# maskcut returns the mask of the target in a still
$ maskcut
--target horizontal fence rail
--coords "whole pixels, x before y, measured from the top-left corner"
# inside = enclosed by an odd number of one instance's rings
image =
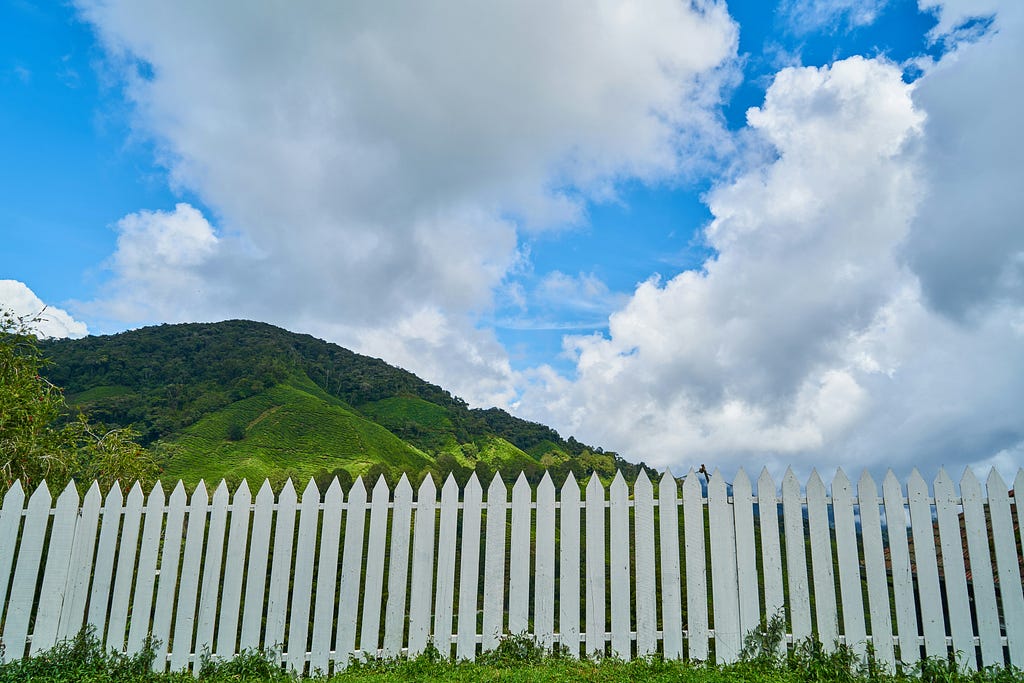
[[[156,670],[197,670],[203,656],[226,658],[247,649],[265,648],[296,673],[328,672],[345,667],[351,657],[416,655],[432,644],[444,655],[471,659],[509,634],[524,634],[573,656],[600,654],[627,659],[649,655],[729,662],[739,658],[745,635],[776,614],[784,616],[787,631],[780,648],[814,637],[827,649],[842,643],[886,666],[913,665],[925,657],[956,656],[965,669],[1008,664],[1024,668],[1024,605],[1021,513],[1004,481],[994,469],[982,485],[968,469],[957,486],[943,470],[930,487],[916,470],[904,486],[890,471],[879,488],[866,471],[854,485],[840,469],[828,488],[815,472],[803,487],[790,470],[778,486],[766,470],[753,483],[741,469],[730,486],[717,470],[706,481],[692,471],[680,480],[667,473],[656,487],[642,471],[631,487],[619,473],[607,488],[593,475],[582,489],[571,473],[558,490],[548,475],[533,489],[522,474],[510,490],[498,475],[484,490],[474,474],[462,490],[450,476],[439,491],[429,475],[415,492],[405,475],[392,491],[382,477],[368,491],[360,477],[346,494],[335,479],[323,493],[312,480],[299,495],[289,480],[276,496],[266,481],[254,497],[244,481],[232,494],[223,481],[210,496],[202,481],[189,496],[180,481],[168,497],[159,483],[146,496],[138,483],[125,494],[115,485],[104,498],[95,482],[83,496],[70,484],[54,501],[44,482],[28,497],[19,482],[7,491],[0,509],[0,633],[6,660],[33,655],[89,626],[108,648],[135,654],[153,641]],[[1013,483],[1018,496],[1024,488],[1023,469]]]

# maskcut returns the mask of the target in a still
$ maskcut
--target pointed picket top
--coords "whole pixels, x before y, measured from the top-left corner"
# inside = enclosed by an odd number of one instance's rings
[[[546,469],[539,484],[538,490],[542,489],[547,488],[554,490],[554,484],[548,472],[547,473]]]
[[[677,500],[678,494],[678,487],[677,482],[670,469],[667,468],[660,479],[658,487],[659,493],[659,500]]]
[[[720,495],[724,498],[727,494],[727,490],[725,478],[717,467],[716,467],[707,481],[709,499],[713,491],[716,496]]]
[[[684,477],[683,488],[684,497],[689,497],[695,495],[699,497],[702,495],[702,489],[692,466]]]
[[[453,495],[457,497],[459,488],[458,483],[453,474],[449,473],[442,486],[441,490],[442,498]]]
[[[966,467],[960,482],[960,488],[963,496],[967,496],[974,495],[980,498],[982,496],[980,483],[971,468]]]
[[[321,497],[321,493],[313,477],[311,477],[302,493],[301,499],[304,504],[309,500],[315,500],[318,504]]]
[[[57,507],[62,507],[70,505],[78,506],[79,497],[77,489],[73,480],[68,482],[65,488],[57,499],[56,504]]]
[[[147,501],[153,500],[158,497],[162,502],[165,496],[161,481],[158,479],[150,491]],[[86,499],[92,493],[94,487],[98,493],[98,485],[94,484],[89,490],[86,495]]]
[[[366,497],[366,488],[361,475],[356,477],[356,479],[350,489],[348,496],[350,504],[354,499],[365,503]]]
[[[613,495],[622,495],[624,499],[628,497],[628,488],[624,478],[622,475],[621,471],[617,470],[612,482],[610,486],[610,490]]]
[[[575,489],[578,493],[579,489],[579,486],[573,472],[570,470],[567,475],[560,490],[563,492],[568,488]],[[1022,475],[1024,475],[1024,470],[1022,470]]]
[[[812,468],[811,474],[807,484],[807,492],[808,496],[813,495],[819,495],[823,498],[827,495],[825,485],[816,468]]]
[[[410,481],[404,472],[403,473],[395,487],[395,500],[403,499],[403,500],[407,499],[411,500],[412,494],[412,489]]]
[[[87,491],[83,499],[83,505],[94,500],[101,501],[102,497],[98,482],[94,480],[92,484]],[[158,480],[154,488],[159,487],[161,482]],[[20,491],[20,484],[19,489]]]
[[[852,487],[851,482],[842,467],[839,467],[834,476],[832,482],[832,488],[833,496],[835,496],[835,492],[837,488],[846,492],[851,491]]]
[[[928,487],[927,483],[916,467],[914,467],[908,479],[908,495],[910,491],[922,492],[927,496]]]
[[[129,492],[127,499],[130,501],[144,497],[144,495],[140,481],[136,481],[133,485]]]
[[[471,490],[478,498],[482,493],[482,488],[475,472],[473,472],[466,484],[465,491],[468,494]]]
[[[865,498],[869,496],[877,500],[878,494],[877,484],[866,467],[862,472],[857,484],[858,498],[861,506],[865,504]]]
[[[933,484],[936,497],[938,499],[940,489],[945,494],[948,492],[949,499],[955,498],[954,485],[953,481],[944,468],[940,466],[939,471]]]
[[[33,493],[29,500],[29,507],[37,506],[41,504],[35,501],[39,500],[40,501],[45,499],[47,506],[52,499],[49,489],[45,480],[43,480]]]
[[[272,500],[274,496],[272,487],[268,479],[265,479],[258,492],[256,498],[257,504],[268,497]]]
[[[325,504],[340,504],[343,499],[343,494],[340,483],[337,477],[333,477],[324,495],[324,500]]]
[[[432,475],[428,472],[419,486],[417,494],[417,502],[432,501],[436,501],[436,483],[435,483]]]
[[[247,495],[251,498],[251,492],[247,483],[247,480],[243,478],[241,482],[234,492],[234,497],[237,497],[241,492],[243,495]]]
[[[883,494],[899,497],[903,497],[903,489],[902,485],[891,468],[889,468],[883,480]],[[889,519],[887,523],[892,523]]]
[[[990,498],[994,489],[997,493],[997,495],[1004,496],[1008,494],[1007,486],[997,469],[993,467],[990,472],[986,480],[986,489]]]
[[[383,474],[381,474],[378,479],[373,488],[372,495],[373,500],[377,500],[378,496],[383,496],[385,501],[389,500],[391,491],[387,482]]]
[[[169,503],[173,505],[174,503],[179,502],[183,505],[187,498],[187,496],[183,482],[179,479],[169,498]]]
[[[634,496],[638,495],[638,491],[644,493],[649,497],[653,497],[653,486],[649,478],[642,468],[634,483]]]
[[[604,487],[597,474],[593,471],[586,487],[587,496],[589,499],[592,495],[596,497],[599,496],[603,498],[604,492]]]
[[[18,508],[23,507],[24,495],[24,490],[20,481],[16,479],[14,483],[6,493],[4,497],[4,507],[6,508],[8,504],[8,499],[10,499],[12,505],[16,503]],[[94,486],[99,487],[94,481]]]
[[[745,497],[746,501],[752,499],[752,484],[749,477],[741,465],[734,477],[732,485],[734,498]]]
[[[1014,487],[1015,501],[1018,502],[1024,500],[1024,468],[1019,468],[1014,480]],[[1024,540],[1024,524],[1020,525],[1021,536]]]
[[[768,470],[767,467],[763,467],[757,481],[757,490],[759,498],[771,496],[774,497],[777,495],[777,487],[775,482]]]
[[[104,500],[104,506],[111,506],[120,507],[123,503],[124,499],[119,481],[115,480],[108,492]]]
[[[499,472],[496,472],[487,490],[487,499],[488,503],[499,501],[503,502],[507,502],[507,489]]]
[[[795,490],[798,496],[800,491],[800,483],[791,467],[787,467],[787,468],[782,481],[782,487],[784,492],[788,490],[791,491]]]

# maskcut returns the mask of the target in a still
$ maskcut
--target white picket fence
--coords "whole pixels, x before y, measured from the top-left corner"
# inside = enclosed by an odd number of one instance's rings
[[[757,481],[757,494],[741,469],[729,490],[721,473],[714,472],[706,489],[692,470],[681,483],[664,476],[657,490],[643,473],[630,489],[620,473],[607,490],[592,476],[583,493],[571,474],[559,490],[547,475],[535,492],[521,475],[511,494],[497,476],[485,492],[474,475],[461,493],[450,476],[438,495],[432,478],[425,478],[416,495],[404,476],[392,493],[382,478],[369,495],[359,479],[345,497],[336,479],[322,496],[312,480],[299,497],[289,481],[276,497],[266,481],[254,499],[244,483],[231,495],[223,482],[210,498],[202,482],[188,499],[180,481],[167,500],[159,483],[146,497],[138,484],[124,497],[117,486],[103,499],[95,482],[82,500],[69,485],[53,504],[45,483],[27,501],[20,483],[5,493],[0,517],[0,614],[7,660],[43,651],[90,623],[108,648],[137,653],[150,633],[157,641],[156,669],[195,669],[203,653],[225,658],[247,648],[276,648],[284,665],[299,672],[343,668],[351,656],[417,654],[431,642],[443,653],[466,659],[497,645],[502,634],[528,633],[545,646],[561,645],[574,655],[604,653],[626,658],[662,653],[665,657],[732,662],[740,652],[743,636],[767,616],[785,609],[789,644],[813,635],[827,647],[844,642],[863,655],[869,642],[880,662],[891,666],[958,651],[964,667],[1008,663],[1024,667],[1024,594],[1022,590],[1020,513],[998,472],[991,471],[985,492],[969,470],[955,493],[953,481],[941,471],[931,492],[916,470],[905,489],[890,471],[879,490],[866,472],[854,487],[841,470],[831,482],[831,496],[815,472],[804,490],[790,470],[782,480],[781,497],[767,471]],[[1024,491],[1024,469],[1015,479],[1016,491]]]

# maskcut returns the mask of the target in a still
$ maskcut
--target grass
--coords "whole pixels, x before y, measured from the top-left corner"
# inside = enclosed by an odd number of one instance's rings
[[[996,667],[977,672],[959,671],[953,662],[931,659],[910,670],[894,674],[881,671],[871,660],[863,661],[842,645],[830,652],[814,641],[804,641],[784,656],[777,656],[775,648],[782,626],[780,622],[763,626],[759,633],[748,636],[741,661],[726,666],[682,661],[666,661],[654,656],[629,662],[614,659],[576,660],[546,650],[524,635],[505,638],[496,650],[481,654],[475,662],[447,660],[431,648],[415,659],[353,660],[345,671],[318,680],[340,683],[395,681],[487,681],[520,682],[636,681],[692,683],[819,683],[904,682],[941,683],[1007,683],[1024,680],[1021,669]],[[204,659],[199,672],[153,673],[153,653],[150,648],[135,656],[105,651],[89,630],[36,657],[0,664],[0,683],[28,681],[118,683],[206,681],[212,683],[270,683],[297,680],[281,670],[267,653],[247,652],[227,661],[213,662]]]

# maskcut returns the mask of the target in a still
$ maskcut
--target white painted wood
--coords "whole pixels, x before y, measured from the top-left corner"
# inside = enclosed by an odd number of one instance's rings
[[[605,635],[606,619],[605,590],[605,502],[604,489],[597,475],[593,472],[586,488],[586,526],[585,530],[586,558],[585,589],[586,595],[586,613],[585,652],[588,656],[603,655],[606,641]]]
[[[297,493],[289,477],[278,495],[277,513],[275,518],[273,547],[272,551],[270,577],[266,600],[267,601],[265,631],[263,638],[263,648],[275,651],[279,663],[283,649],[286,645],[285,634],[294,538],[297,501]]]
[[[817,631],[817,636],[826,651],[833,650],[838,636],[838,619],[833,566],[833,557],[826,501],[826,490],[824,484],[816,470],[813,470],[806,488],[808,521]]]
[[[270,541],[274,499],[274,494],[269,482],[265,480],[257,493],[252,518],[252,530],[249,544],[250,550],[246,568],[245,592],[241,630],[239,638],[239,650],[259,648],[262,643],[261,634],[265,605],[266,582],[270,550]]]
[[[1018,522],[1019,547],[1024,548],[1024,467],[1018,469],[1014,482],[1014,496],[1013,501]]]
[[[450,473],[442,487],[441,496],[437,558],[437,571],[434,613],[433,643],[443,657],[451,657],[453,626],[455,565],[456,538],[457,534],[458,484]]]
[[[195,651],[200,653],[206,650],[212,653],[214,649],[214,637],[217,620],[217,608],[221,601],[220,590],[222,579],[222,568],[225,549],[225,538],[227,522],[227,509],[230,496],[226,481],[222,479],[212,498],[206,544],[203,554],[202,580],[196,626]]]
[[[653,487],[645,471],[641,470],[634,485],[634,509],[635,585],[637,657],[644,657],[654,654],[657,648],[657,592],[655,562],[654,507]]]
[[[403,474],[395,489],[388,571],[388,590],[385,621],[385,632],[382,653],[384,657],[397,657],[401,652],[406,623],[407,585],[409,573],[410,539],[412,503],[412,489],[407,477]]]
[[[0,588],[0,615],[3,615],[6,605],[7,588],[11,575],[16,545],[22,520],[22,513],[24,509],[24,490],[21,484],[20,480],[16,480],[4,495],[3,505],[0,509]]]
[[[146,500],[145,519],[139,553],[137,575],[131,611],[131,622],[127,642],[127,651],[132,654],[140,652],[143,646],[151,624],[158,555],[163,527],[165,497],[161,483],[157,481]]]
[[[319,519],[320,492],[312,477],[303,491],[299,511],[298,533],[295,545],[295,566],[292,572],[292,593],[288,631],[286,636],[287,648],[286,666],[300,676],[304,671],[309,635],[313,572]]]
[[[482,490],[475,473],[470,476],[464,491],[462,526],[461,561],[459,591],[457,657],[471,660],[475,658],[477,626],[479,576],[479,549],[480,539]]]
[[[23,658],[26,650],[28,631],[43,546],[48,526],[51,497],[45,481],[42,481],[29,499],[11,590],[2,637],[5,648],[5,659],[11,660]]]
[[[505,533],[507,509],[507,490],[499,473],[496,473],[488,487],[487,498],[487,513],[485,551],[482,645],[482,651],[495,649],[504,631],[505,543]]]
[[[883,495],[896,615],[900,660],[904,665],[911,666],[919,662],[921,658],[912,571],[909,558],[907,518],[902,486],[890,468],[883,481]]]
[[[739,627],[741,638],[758,627],[760,622],[760,601],[753,513],[753,495],[751,481],[741,466],[733,480],[733,511],[735,526],[737,578],[739,594]]]
[[[531,494],[531,490],[524,474],[521,472],[512,490],[512,515],[511,542],[509,563],[508,630],[511,634],[525,633],[528,629],[530,597],[530,569]]]
[[[788,467],[782,481],[783,524],[785,543],[787,572],[789,617],[794,641],[799,642],[811,635],[810,598],[802,505],[799,482],[791,469]]]
[[[251,514],[251,492],[244,478],[232,497],[224,578],[216,640],[213,652],[218,658],[229,658],[236,653],[236,645],[239,635],[239,626],[242,604],[242,589]]]
[[[631,658],[631,617],[630,602],[631,594],[630,569],[631,548],[629,532],[629,524],[628,489],[620,472],[617,471],[609,489],[610,507],[610,559],[609,564],[611,591],[611,654],[628,662]]]
[[[554,643],[554,593],[555,571],[555,488],[549,475],[546,471],[537,489],[535,590],[534,599],[534,630],[538,643],[545,648],[551,648]]]
[[[580,507],[581,499],[580,490],[573,473],[569,472],[560,490],[559,524],[559,641],[571,657],[578,658],[580,654],[580,539]]]
[[[687,619],[687,655],[690,660],[707,661],[709,653],[707,571],[705,544],[705,521],[702,489],[696,473],[691,468],[685,478],[682,489],[684,525]]]
[[[982,666],[1003,665],[1003,657],[991,559],[983,497],[980,484],[971,469],[967,468],[960,482],[967,541],[978,624],[977,628],[980,644]]]
[[[382,475],[375,484],[372,495],[366,566],[366,574],[363,592],[362,625],[359,648],[364,655],[377,656],[380,642],[380,619],[383,585],[385,542],[387,530],[388,506],[390,499],[390,491],[385,479]]]
[[[921,619],[927,656],[945,658],[947,653],[937,566],[932,512],[928,492],[927,484],[915,467],[908,481],[908,498],[914,547],[914,560],[917,572]]]
[[[329,671],[331,642],[338,584],[338,575],[341,526],[343,495],[340,484],[335,476],[325,492],[322,531],[318,558],[317,581],[313,620],[313,630],[311,640],[310,673],[315,675],[319,672],[325,674]]]
[[[437,502],[436,497],[436,486],[429,472],[418,489],[413,535],[412,592],[410,599],[408,653],[413,658],[425,650],[430,632],[434,576],[434,551]]]
[[[74,533],[78,512],[79,495],[73,481],[69,482],[56,502],[43,572],[38,606],[36,612],[32,637],[30,645],[30,655],[51,648],[56,642],[56,635],[66,588]]]
[[[660,583],[663,638],[663,651],[665,659],[680,659],[684,656],[682,628],[681,567],[679,549],[678,485],[670,470],[666,469],[659,484],[658,504],[659,508],[659,531],[661,575]]]
[[[172,671],[187,669],[192,654],[196,651],[192,649],[203,546],[207,521],[207,512],[209,500],[204,482],[200,480],[190,499],[184,551],[181,562],[181,574],[177,597],[177,601],[169,664]]]
[[[144,497],[140,484],[136,482],[127,496],[121,529],[115,578],[111,595],[111,604],[107,624],[106,646],[117,651],[123,651],[125,644],[127,617],[132,587],[136,570],[135,561],[136,559]]]
[[[730,663],[737,660],[742,644],[742,635],[740,631],[735,526],[733,510],[728,501],[728,494],[725,479],[717,467],[708,481],[709,518],[715,651],[715,663]]]
[[[781,545],[780,540],[780,516],[776,485],[767,468],[763,468],[758,479],[758,512],[760,535],[761,563],[764,586],[764,614],[767,622],[777,615],[785,617],[785,595],[783,585]],[[780,655],[786,651],[786,642],[779,642],[778,651]]]
[[[994,467],[988,477],[986,486],[988,497],[993,539],[997,562],[1001,601],[1010,662],[1014,666],[1024,669],[1024,601],[1019,563],[1013,531],[1013,523],[1007,488],[1004,480]]]
[[[860,514],[861,532],[864,554],[864,565],[868,591],[868,600],[872,643],[878,661],[889,671],[893,671],[895,664],[894,642],[890,609],[890,599],[887,582],[884,551],[882,539],[878,492],[876,483],[865,468],[858,483],[858,510]]]
[[[154,671],[163,672],[166,668],[166,656],[169,650],[172,621],[182,543],[184,518],[187,499],[183,483],[179,481],[169,496],[166,526],[161,556],[153,621],[151,632],[154,640]],[[100,559],[98,550],[97,566]]]
[[[361,576],[363,559],[364,531],[366,516],[366,490],[360,475],[349,490],[345,519],[345,531],[343,541],[343,554],[337,620],[337,632],[335,650],[335,664],[339,669],[347,666],[350,653],[355,650],[355,641],[359,616],[358,611],[361,588]]]
[[[943,467],[934,482],[936,513],[944,571],[944,581],[953,647],[953,652],[958,654],[958,662],[961,667],[976,670],[976,659],[971,620],[953,615],[970,615],[970,607],[964,562],[965,552],[961,539],[959,510],[960,502],[954,490],[954,484]]]
[[[109,602],[116,555],[116,546],[121,525],[123,498],[119,483],[115,482],[107,494],[102,512],[102,522],[96,554],[96,560],[89,603],[87,623],[94,627],[96,636],[101,642],[105,642],[105,637]]]
[[[843,630],[846,645],[852,648],[857,655],[863,658],[867,653],[867,638],[862,591],[861,565],[858,550],[858,541],[852,499],[852,485],[844,471],[840,468],[832,480],[832,496],[837,559],[840,589],[840,599],[843,615]]]
[[[94,481],[87,492],[82,504],[75,530],[64,602],[56,636],[58,641],[72,637],[80,631],[84,623],[98,529],[99,516],[102,499],[98,483]],[[4,550],[4,522],[0,522],[0,558]],[[7,574],[0,569],[0,586],[7,586]],[[2,613],[3,598],[0,596],[0,613]],[[9,555],[6,559],[8,569],[11,558]],[[13,533],[16,537],[17,531],[16,527]],[[21,483],[17,483],[19,492]],[[148,629],[148,618],[146,624]]]

